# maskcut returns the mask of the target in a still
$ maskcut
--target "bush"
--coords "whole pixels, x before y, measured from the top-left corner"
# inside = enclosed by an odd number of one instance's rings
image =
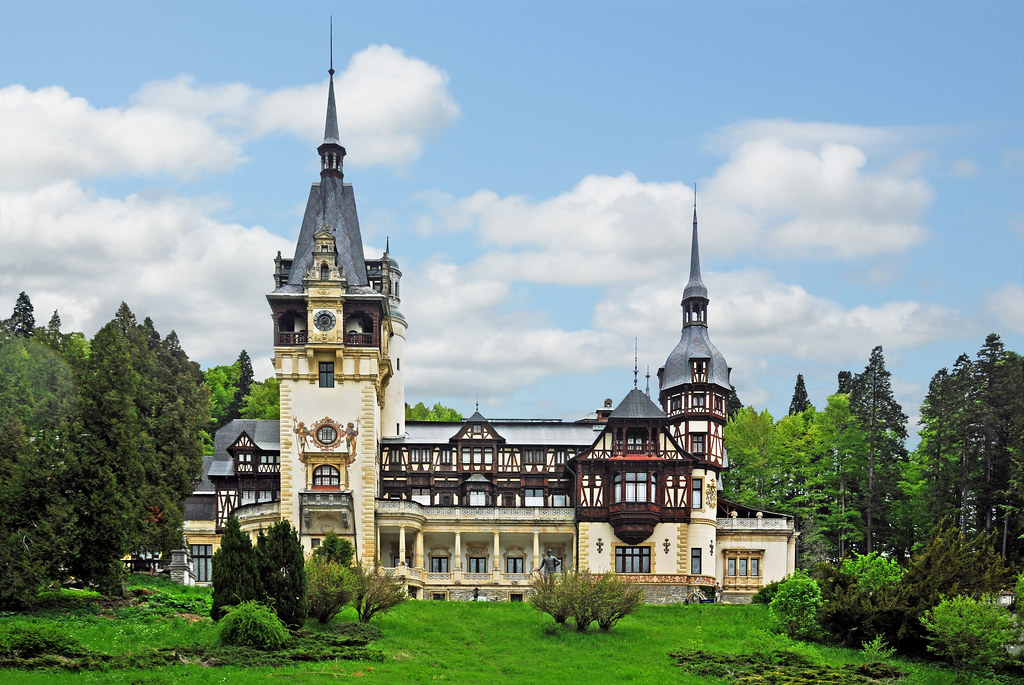
[[[332,531],[327,534],[319,546],[314,549],[313,553],[313,557],[327,559],[345,567],[351,564],[355,552],[353,544],[347,539],[340,538]]]
[[[365,623],[372,619],[375,615],[387,612],[399,604],[410,599],[405,591],[401,580],[384,572],[377,564],[368,569],[362,562],[352,566],[352,603],[356,610],[359,622]]]
[[[760,588],[751,598],[751,603],[765,605],[769,605],[774,598],[780,586],[786,579],[774,581]]]
[[[351,583],[348,569],[324,556],[318,557],[314,555],[306,564],[306,593],[308,614],[322,623],[328,623],[348,604],[352,597]]]
[[[610,630],[618,620],[634,611],[642,601],[642,589],[624,581],[613,573],[594,575],[586,569],[558,574],[538,575],[532,581],[530,603],[537,609],[552,616],[558,624],[565,623],[568,618],[572,618],[577,631],[584,632],[595,620],[602,630]]]
[[[769,617],[774,629],[793,638],[813,638],[818,628],[818,613],[822,606],[821,592],[817,582],[809,577],[803,571],[799,570],[781,585],[769,606]]]
[[[895,652],[895,648],[889,646],[885,640],[881,635],[877,635],[873,640],[862,643],[862,651],[865,658],[870,662],[884,662],[891,658]]]
[[[935,608],[926,611],[920,622],[928,630],[929,650],[948,657],[956,670],[958,682],[963,682],[965,674],[970,680],[970,673],[983,671],[1008,658],[1005,646],[1015,641],[1019,632],[1009,611],[987,600],[978,600],[964,596],[943,599]]]
[[[283,623],[272,609],[256,601],[246,601],[232,607],[225,607],[225,614],[219,623],[219,640],[221,644],[242,647],[248,647],[266,651],[281,649],[287,640],[288,634]]]
[[[58,626],[49,624],[38,624],[22,622],[14,622],[0,628],[0,655],[20,658],[28,658],[42,655],[75,656],[85,653],[80,643]]]

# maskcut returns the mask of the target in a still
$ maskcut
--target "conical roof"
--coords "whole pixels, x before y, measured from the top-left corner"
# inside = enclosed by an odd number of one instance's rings
[[[333,78],[333,67],[330,71],[329,91],[324,138],[324,143],[340,144],[338,121],[335,96]]]
[[[634,387],[611,413],[608,419],[665,419],[665,414],[646,394]]]
[[[702,280],[701,276],[699,254],[696,207],[695,205],[693,216],[690,273],[689,280],[683,292],[683,301],[692,298],[699,298],[708,299],[708,292],[706,287]]]

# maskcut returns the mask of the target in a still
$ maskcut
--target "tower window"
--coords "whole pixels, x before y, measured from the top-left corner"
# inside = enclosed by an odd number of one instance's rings
[[[329,269],[327,263],[322,263],[320,270],[320,280],[327,280],[329,276]]]
[[[696,547],[691,549],[691,574],[697,575],[702,573],[702,548]]]
[[[702,494],[703,482],[703,478],[693,478],[691,482],[691,507],[694,509],[703,509],[703,499]]]
[[[316,468],[313,473],[313,485],[320,487],[335,487],[340,486],[340,470],[330,465],[323,465]]]
[[[705,454],[705,434],[692,434],[692,453],[695,455],[701,455]]]
[[[334,362],[319,362],[319,387],[334,387]]]

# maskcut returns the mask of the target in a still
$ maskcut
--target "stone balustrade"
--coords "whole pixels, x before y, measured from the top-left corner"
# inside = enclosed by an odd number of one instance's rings
[[[425,517],[432,522],[449,521],[470,522],[474,521],[489,522],[574,522],[575,512],[574,507],[486,507],[464,506],[426,506],[410,500],[377,500],[376,505],[377,512],[383,514],[406,514]]]

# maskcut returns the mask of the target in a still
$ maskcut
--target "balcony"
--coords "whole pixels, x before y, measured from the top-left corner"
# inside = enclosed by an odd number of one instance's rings
[[[368,333],[350,332],[346,334],[346,344],[350,346],[373,346],[373,333]]]
[[[505,507],[449,506],[425,506],[411,500],[377,500],[376,507],[378,514],[387,515],[409,515],[424,517],[433,522],[442,520],[464,522],[557,522],[574,523],[575,509],[572,507]]]
[[[278,334],[277,346],[288,346],[303,345],[307,343],[307,331],[297,331],[293,332],[289,331],[280,331]]]
[[[631,545],[638,544],[650,537],[661,518],[661,509],[659,505],[651,502],[619,502],[609,505],[609,520],[618,538]]]

